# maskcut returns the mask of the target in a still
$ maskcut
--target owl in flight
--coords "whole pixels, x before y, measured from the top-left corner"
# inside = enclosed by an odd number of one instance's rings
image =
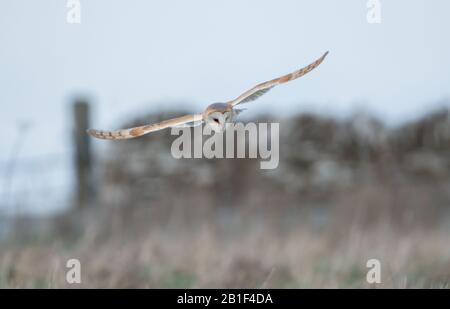
[[[307,66],[284,76],[259,84],[245,92],[235,99],[225,103],[214,103],[208,106],[203,113],[187,115],[167,120],[162,121],[158,123],[145,125],[137,127],[113,131],[96,130],[92,129],[87,131],[90,135],[100,139],[105,139],[114,140],[135,138],[149,133],[171,127],[189,126],[195,126],[200,125],[205,122],[216,132],[223,132],[226,128],[226,124],[234,121],[235,117],[243,110],[235,108],[236,105],[246,103],[257,99],[266,93],[272,88],[277,85],[285,83],[298,78],[306,74],[316,68],[324,60],[328,53],[327,51],[323,56]]]

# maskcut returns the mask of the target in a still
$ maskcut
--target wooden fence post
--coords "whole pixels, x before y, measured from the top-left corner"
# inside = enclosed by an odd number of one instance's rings
[[[90,144],[90,138],[86,132],[89,127],[90,113],[90,108],[89,103],[85,100],[79,99],[75,101],[73,108],[73,118],[75,128],[74,137],[74,165],[76,179],[75,182],[76,187],[75,190],[75,205],[77,209],[83,209],[95,203],[95,192],[93,180],[92,161],[93,162]]]

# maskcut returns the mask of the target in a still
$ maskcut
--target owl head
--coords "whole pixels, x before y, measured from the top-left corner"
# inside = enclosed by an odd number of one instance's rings
[[[210,126],[212,130],[219,133],[225,131],[228,123],[230,123],[233,121],[234,113],[232,107],[225,103],[214,103],[207,107],[204,113],[204,119],[206,123]]]
[[[224,132],[226,129],[228,123],[232,122],[232,113],[230,112],[223,112],[225,113],[219,112],[214,112],[210,114],[209,114],[207,118],[205,120],[208,125],[216,132]]]

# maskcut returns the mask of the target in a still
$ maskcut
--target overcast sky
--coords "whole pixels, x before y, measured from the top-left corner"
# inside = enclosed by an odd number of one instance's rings
[[[373,111],[390,122],[402,121],[436,107],[450,97],[450,18],[450,0],[382,0],[382,24],[369,24],[366,19],[366,0],[262,1],[229,0],[225,1],[191,0],[139,1],[81,0],[81,24],[67,24],[66,19],[67,9],[65,0],[41,0],[37,1],[1,0],[0,5],[0,160],[7,158],[18,133],[18,124],[31,123],[31,130],[24,145],[23,156],[29,156],[68,151],[71,125],[68,112],[71,96],[86,93],[95,105],[94,127],[115,129],[131,117],[150,111],[177,108],[182,103],[200,111],[209,103],[231,99],[255,84],[295,70],[314,60],[329,49],[330,55],[318,69],[301,79],[275,89],[258,101],[248,105],[249,112],[269,110],[283,114],[305,110],[341,115],[358,108]]]

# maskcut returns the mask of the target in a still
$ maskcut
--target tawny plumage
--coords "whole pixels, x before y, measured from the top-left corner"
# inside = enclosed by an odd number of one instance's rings
[[[232,122],[237,114],[239,114],[241,110],[234,108],[236,105],[246,103],[257,99],[266,93],[276,85],[282,84],[298,78],[306,74],[311,71],[322,63],[328,53],[327,51],[323,56],[307,66],[291,73],[269,81],[259,84],[245,92],[235,99],[226,103],[216,103],[209,105],[203,113],[184,116],[167,120],[157,123],[132,128],[113,131],[93,130],[88,130],[89,134],[97,138],[114,140],[121,139],[127,139],[137,137],[156,131],[170,127],[181,126],[194,126],[206,122],[215,132],[224,132],[227,122]]]
[[[309,65],[303,68],[286,75],[274,79],[260,84],[245,92],[237,98],[227,103],[233,106],[240,104],[249,102],[257,99],[266,93],[272,88],[277,85],[285,83],[298,78],[308,73],[321,64],[321,63],[325,58],[328,53],[327,51],[324,55]]]
[[[185,124],[191,122],[202,121],[203,119],[202,114],[197,114],[193,115],[188,115],[163,121],[158,123],[140,126],[131,128],[112,131],[96,130],[92,129],[88,130],[88,133],[93,136],[100,139],[127,139],[141,136],[146,134],[152,132],[160,130],[167,128]]]

